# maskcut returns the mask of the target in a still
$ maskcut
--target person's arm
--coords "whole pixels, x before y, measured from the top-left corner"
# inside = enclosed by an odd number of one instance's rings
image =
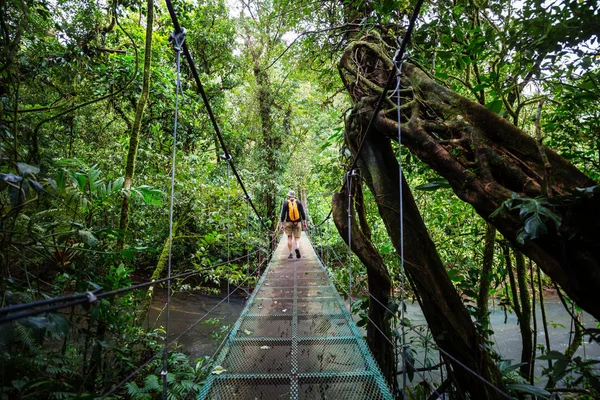
[[[285,217],[287,210],[287,202],[284,200],[282,203],[282,208],[280,216],[280,229],[283,230],[284,230],[285,221]]]
[[[306,230],[307,225],[306,220],[306,215],[305,213],[303,204],[299,201],[296,202],[298,202],[298,207],[301,215],[302,223],[303,221],[303,226]]]

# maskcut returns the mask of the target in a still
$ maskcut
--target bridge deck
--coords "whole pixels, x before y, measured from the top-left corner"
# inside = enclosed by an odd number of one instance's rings
[[[393,398],[364,340],[314,251],[307,237],[303,234],[301,241],[302,259],[288,259],[287,240],[284,235],[273,257],[226,342],[217,357],[213,371],[204,385],[199,398],[212,400],[239,399],[259,400],[268,399],[308,399],[312,400],[331,399],[389,399]]]

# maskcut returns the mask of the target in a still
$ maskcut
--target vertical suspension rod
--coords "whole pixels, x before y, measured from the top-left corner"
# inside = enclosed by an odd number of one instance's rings
[[[348,254],[349,276],[349,291],[350,303],[352,303],[352,285],[353,281],[352,260],[352,248],[351,241],[352,237],[351,232],[351,224],[352,202],[352,178],[358,175],[355,168],[347,173],[347,177],[346,179],[348,191],[348,205],[347,209],[348,227]]]

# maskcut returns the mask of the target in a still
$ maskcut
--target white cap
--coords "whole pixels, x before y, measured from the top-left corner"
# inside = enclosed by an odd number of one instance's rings
[[[288,197],[295,197],[295,192],[292,190],[291,189],[288,193]]]

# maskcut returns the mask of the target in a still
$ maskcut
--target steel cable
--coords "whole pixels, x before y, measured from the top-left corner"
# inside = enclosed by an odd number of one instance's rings
[[[449,358],[462,368],[474,376],[485,384],[491,388],[495,390],[504,397],[512,400],[513,398],[496,386],[474,371],[459,360],[443,349],[438,345],[413,327],[407,325],[407,328],[417,335],[422,339],[434,347],[442,354]],[[395,312],[391,310],[386,306],[382,303],[367,290],[366,291],[369,296],[379,303],[380,305],[388,311],[393,314]],[[339,262],[342,262],[337,254],[333,252]],[[344,292],[343,286],[340,286]],[[338,282],[334,277],[333,279]]]
[[[203,320],[213,311],[224,302],[229,299],[230,295],[234,293],[241,287],[249,277],[245,277],[247,278],[229,294],[213,307],[209,310],[201,317],[192,324],[185,330],[171,341],[168,341],[167,347],[170,347],[174,344],[183,336],[187,333],[199,323]],[[133,378],[144,368],[164,352],[161,350],[157,352],[150,358],[116,385],[107,392],[102,395],[101,399],[105,398],[113,393]]]
[[[40,301],[21,304],[0,309],[1,313],[6,315],[0,318],[0,325],[12,321],[66,308],[87,303],[94,303],[100,299],[113,296],[176,279],[187,278],[218,267],[227,264],[227,262],[220,262],[198,270],[188,271],[166,278],[144,282],[139,284],[133,285],[107,292],[100,292],[103,288],[98,288],[92,291],[66,296],[59,297],[52,299],[48,299],[48,301],[53,300],[50,304],[59,302],[61,304],[41,309],[31,309],[40,305],[37,303],[47,303],[47,301]],[[243,259],[247,256],[243,256],[230,260],[230,262],[235,262]],[[256,250],[250,254],[257,254],[261,250]],[[24,310],[18,313],[10,314],[19,310]]]
[[[211,106],[200,79],[193,59],[185,41],[182,46],[182,50],[188,62],[188,66],[197,86],[197,91],[201,96],[208,113],[210,121],[217,136],[222,149],[226,158],[231,160],[231,156],[224,141]],[[248,197],[250,204],[265,230],[269,230],[253,203],[246,189],[244,184],[235,167],[232,161],[230,161],[232,170],[245,195]],[[180,25],[171,0],[165,0],[174,28],[175,34],[179,34],[183,29]]]

